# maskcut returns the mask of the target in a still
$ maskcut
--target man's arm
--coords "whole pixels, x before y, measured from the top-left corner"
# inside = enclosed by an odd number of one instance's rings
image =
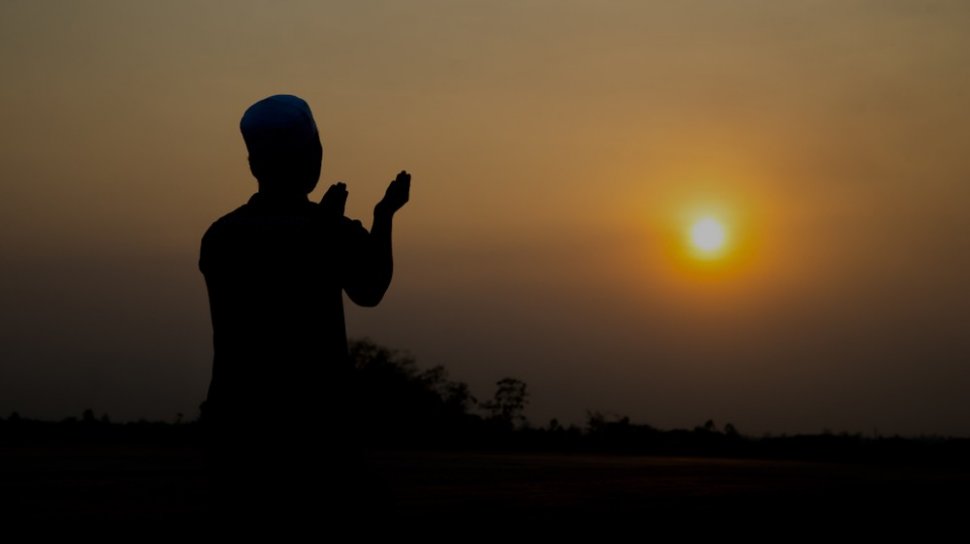
[[[372,226],[369,236],[358,222],[351,223],[356,232],[351,235],[348,257],[351,261],[348,265],[344,288],[351,300],[358,305],[369,307],[376,306],[382,299],[390,284],[393,272],[392,232],[394,214],[409,201],[410,174],[403,170],[390,184],[383,199],[375,206]],[[344,189],[344,195],[333,195],[346,200],[346,194]]]

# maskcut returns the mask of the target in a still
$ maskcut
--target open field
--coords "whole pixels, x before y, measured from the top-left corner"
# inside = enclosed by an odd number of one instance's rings
[[[391,505],[390,512],[374,511],[392,523],[415,528],[443,524],[504,524],[663,523],[678,519],[716,519],[758,524],[782,519],[816,524],[836,520],[885,524],[887,520],[906,520],[927,523],[955,521],[966,511],[970,469],[948,467],[856,464],[600,455],[441,452],[369,452],[368,461]],[[200,451],[186,447],[56,446],[7,447],[0,450],[0,483],[3,489],[2,515],[8,520],[92,522],[194,522],[205,518],[209,503],[209,494]]]

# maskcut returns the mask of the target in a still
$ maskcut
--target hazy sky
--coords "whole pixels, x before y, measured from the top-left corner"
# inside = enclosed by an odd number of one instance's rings
[[[243,203],[255,192],[237,122],[248,105],[270,94],[295,93],[310,102],[324,143],[324,173],[313,198],[338,179],[349,185],[348,215],[364,219],[397,170],[413,172],[412,200],[398,217],[395,233],[396,277],[381,307],[348,309],[349,333],[411,352],[423,368],[440,363],[484,400],[504,375],[524,379],[533,395],[528,414],[533,423],[585,421],[586,409],[614,413],[665,428],[729,421],[746,433],[835,431],[970,434],[970,215],[970,4],[962,1],[450,1],[4,2],[0,5],[0,251],[0,412],[55,419],[90,408],[118,419],[193,417],[205,394],[211,368],[211,333],[204,282],[196,266],[201,235],[212,221]],[[732,243],[721,260],[692,259],[683,242],[690,218],[706,211],[722,217]]]

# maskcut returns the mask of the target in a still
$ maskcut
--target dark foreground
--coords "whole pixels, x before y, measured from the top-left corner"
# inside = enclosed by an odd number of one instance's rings
[[[525,524],[539,527],[611,524],[660,524],[683,520],[713,520],[753,527],[781,520],[814,525],[849,522],[856,526],[905,522],[933,526],[953,524],[967,515],[970,470],[951,466],[888,464],[881,465],[607,455],[380,451],[367,454],[369,465],[385,496],[375,503],[390,505],[373,511],[382,518],[384,526],[418,530],[449,525],[500,527]],[[191,447],[93,446],[41,446],[0,448],[0,516],[4,522],[129,523],[195,524],[207,519],[210,497],[199,451]]]

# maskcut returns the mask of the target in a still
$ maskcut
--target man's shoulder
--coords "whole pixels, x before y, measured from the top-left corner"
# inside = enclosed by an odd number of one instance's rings
[[[321,212],[322,208],[319,203],[308,201],[297,207],[285,209],[282,213],[279,209],[267,208],[253,198],[246,203],[218,218],[207,229],[202,238],[203,247],[238,237],[247,238],[255,231],[278,230],[289,232],[293,229],[302,230],[308,227],[313,228],[320,227],[324,230],[332,232],[335,227],[340,232],[353,235],[366,230],[360,222],[343,216],[336,223]]]
[[[209,226],[203,236],[203,243],[217,236],[233,226],[245,221],[249,213],[250,204],[246,203],[218,218]]]
[[[219,252],[216,248],[225,244],[227,240],[232,238],[232,233],[237,230],[238,225],[245,223],[251,212],[251,205],[247,202],[215,220],[206,230],[202,237],[200,251],[200,257],[199,268],[205,271],[210,260],[209,255]]]
[[[217,219],[208,228],[202,237],[203,246],[209,245],[227,237],[241,234],[250,227],[261,228],[272,226],[301,226],[314,225],[322,227],[328,231],[336,227],[337,231],[352,236],[368,233],[361,221],[342,216],[335,222],[322,213],[320,203],[308,201],[297,208],[288,210],[282,214],[263,209],[252,198],[249,201]]]

